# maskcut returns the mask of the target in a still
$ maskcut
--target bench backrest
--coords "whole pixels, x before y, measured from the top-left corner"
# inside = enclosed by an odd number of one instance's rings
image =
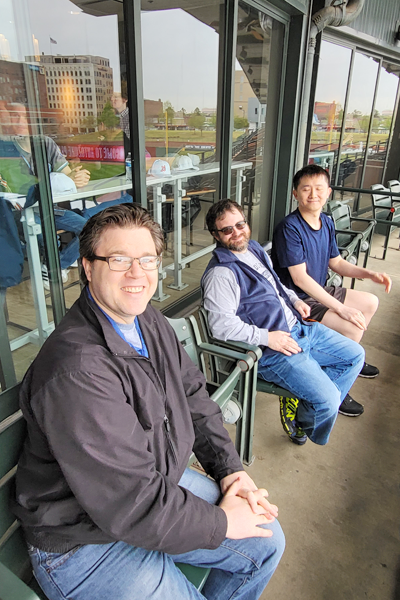
[[[30,572],[30,564],[25,543],[23,539],[22,531],[10,508],[10,498],[13,492],[15,472],[25,436],[26,424],[19,407],[19,394],[20,384],[6,390],[0,394],[0,561],[19,577],[23,578]]]
[[[385,208],[391,208],[391,199],[390,195],[376,194],[372,193],[371,195],[373,204],[374,207]],[[371,185],[371,190],[376,191],[389,192],[391,191],[380,184]],[[380,218],[386,218],[385,216]]]
[[[400,193],[400,182],[397,180],[390,180],[387,185],[391,192],[398,193]],[[396,197],[394,197],[393,200],[399,202],[400,202],[400,198]]]

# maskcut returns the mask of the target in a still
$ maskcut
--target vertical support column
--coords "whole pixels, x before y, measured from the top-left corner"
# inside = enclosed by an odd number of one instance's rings
[[[178,178],[175,182],[174,189],[174,283],[169,285],[168,287],[179,291],[185,289],[189,284],[182,284],[182,265],[181,261],[182,255],[182,198],[186,191],[182,188],[183,179]]]
[[[47,314],[47,310],[42,278],[40,257],[37,237],[41,232],[41,226],[35,222],[34,213],[34,208],[27,208],[24,215],[21,220],[23,224],[24,234],[27,244],[26,244],[28,260],[36,318],[39,345],[42,345],[48,335],[49,324]]]
[[[231,188],[232,129],[233,113],[234,78],[236,55],[236,41],[238,14],[238,0],[226,0],[224,4],[220,6],[220,14],[219,63],[220,65],[219,76],[217,114],[217,140],[219,143],[219,150],[218,154],[220,162],[219,198],[229,197]]]
[[[141,28],[141,3],[136,0],[127,0],[123,1],[127,73],[129,108],[129,119],[131,136],[130,141],[131,154],[133,159],[132,168],[132,180],[134,196],[134,201],[147,209],[146,173],[145,150],[145,128],[142,59]]]
[[[236,195],[236,199],[237,203],[241,205],[242,203],[242,190],[243,184],[246,180],[246,176],[243,175],[243,168],[241,168],[237,170],[237,178]]]
[[[162,184],[153,186],[153,194],[154,216],[154,220],[162,226],[162,204],[165,200],[165,196],[162,192]],[[158,280],[157,289],[155,293],[152,298],[152,300],[158,302],[162,302],[171,296],[163,293],[163,280],[166,274],[162,267],[162,263],[159,268],[158,275]]]

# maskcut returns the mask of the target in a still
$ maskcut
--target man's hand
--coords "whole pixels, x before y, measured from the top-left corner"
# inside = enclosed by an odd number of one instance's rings
[[[278,507],[268,502],[268,492],[264,489],[259,489],[249,475],[244,471],[239,471],[225,477],[220,481],[220,485],[222,493],[225,494],[234,482],[239,481],[241,485],[238,491],[237,495],[242,498],[247,500],[252,510],[256,514],[265,514],[271,517],[278,517]]]
[[[80,188],[86,186],[90,179],[90,173],[88,170],[84,169],[82,171],[82,165],[78,165],[78,166],[71,170],[71,171],[68,176],[73,180],[77,188]]]
[[[366,330],[367,326],[364,314],[360,310],[350,307],[341,304],[335,311],[341,318],[350,322],[362,330]]]
[[[268,331],[268,347],[274,350],[282,353],[290,357],[292,354],[296,354],[302,351],[301,347],[297,343],[291,336],[290,333],[282,331]]]
[[[227,528],[226,537],[232,539],[242,539],[252,537],[270,537],[274,534],[269,530],[258,526],[272,523],[275,517],[264,514],[257,514],[253,512],[247,500],[240,497],[238,494],[242,484],[239,478],[227,490],[219,506],[223,509],[227,517],[228,524]]]
[[[303,319],[309,318],[311,310],[310,306],[305,303],[304,301],[300,300],[299,300],[295,302],[294,307],[300,314]]]
[[[392,281],[390,277],[385,273],[373,273],[370,278],[376,283],[385,285],[385,292],[388,293],[390,292],[392,285]]]

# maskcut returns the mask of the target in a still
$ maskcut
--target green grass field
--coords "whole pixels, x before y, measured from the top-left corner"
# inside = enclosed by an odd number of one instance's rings
[[[329,144],[330,143],[335,144],[339,143],[340,136],[339,132],[333,132],[332,135],[328,132],[324,131],[313,131],[311,135],[311,143]],[[361,141],[365,142],[367,138],[367,134],[363,133],[345,132],[344,137],[344,142],[347,144],[357,144]],[[380,133],[371,133],[371,142],[374,143],[379,142],[384,143],[388,138],[388,134]]]
[[[97,132],[76,135],[73,137],[64,137],[60,136],[56,140],[58,144],[63,143],[95,143],[111,141],[123,141],[123,135],[121,130],[106,130]],[[181,131],[171,129],[168,133],[168,141],[178,141],[184,143],[216,143],[216,131],[204,131],[202,132],[198,130],[190,131],[185,130]],[[158,141],[163,142],[166,138],[166,130],[159,130],[149,129],[145,131],[145,141]],[[242,130],[233,131],[233,141],[244,134]]]

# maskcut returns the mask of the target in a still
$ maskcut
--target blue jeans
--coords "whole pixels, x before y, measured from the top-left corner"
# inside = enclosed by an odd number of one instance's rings
[[[60,251],[60,263],[61,269],[66,269],[76,261],[79,257],[79,235],[88,219],[93,215],[100,212],[109,206],[113,206],[119,204],[132,202],[132,198],[129,194],[123,193],[120,198],[113,201],[103,203],[88,209],[83,210],[83,216],[73,211],[66,209],[59,209],[55,206],[55,222],[57,230],[62,229],[71,232],[75,234],[73,238],[66,247]],[[43,238],[41,234],[38,238],[39,245],[43,248]],[[35,221],[40,224],[40,218],[38,214],[35,214]]]
[[[127,203],[132,203],[134,198],[125,192],[123,192],[119,198],[115,200],[107,201],[100,203],[93,207],[87,209],[83,209],[82,214],[88,218],[100,212],[106,208],[117,205]]]
[[[67,246],[60,251],[60,263],[61,269],[66,269],[79,258],[79,235],[88,219],[89,218],[80,215],[70,210],[59,209],[55,208],[55,218],[56,230],[64,229],[63,230],[71,232],[75,234],[72,240],[68,244]],[[43,248],[43,237],[41,233],[38,237],[38,242],[40,247]],[[40,224],[40,218],[39,214],[35,213],[35,219],[36,223]]]
[[[302,349],[301,353],[290,356],[277,352],[272,356],[263,356],[259,364],[258,375],[266,380],[288,389],[296,397],[300,399],[296,420],[307,435],[314,443],[321,445],[326,444],[337,417],[339,407],[358,375],[363,365],[365,356],[364,351],[360,345],[319,323],[305,325],[297,322],[290,334]]]
[[[109,600],[114,598],[120,600],[199,600],[205,597],[210,600],[256,600],[261,594],[275,570],[284,551],[284,535],[277,520],[265,527],[273,531],[272,538],[250,538],[243,540],[225,539],[217,550],[197,550],[179,555],[170,555],[155,551],[149,551],[120,542],[102,545],[88,545],[78,546],[64,554],[47,553],[29,545],[29,551],[35,575],[43,590],[50,600]],[[200,474],[187,469],[179,484],[211,503],[216,503],[220,497],[220,489],[216,483]],[[191,584],[176,566],[175,562],[213,568],[201,593]]]

